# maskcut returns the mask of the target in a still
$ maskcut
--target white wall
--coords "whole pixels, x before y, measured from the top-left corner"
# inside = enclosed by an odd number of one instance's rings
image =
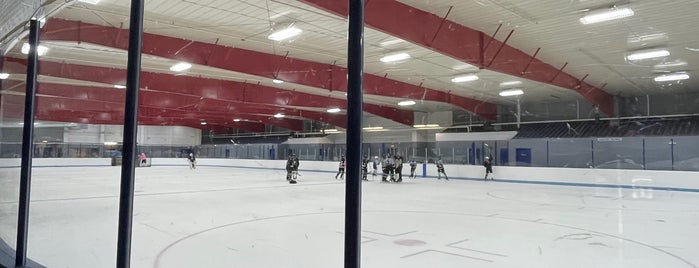
[[[201,142],[201,130],[189,127],[175,126],[139,126],[137,133],[137,142],[141,145],[199,145]],[[64,137],[64,141],[70,143],[90,143],[121,142],[123,139],[123,126],[119,125],[80,125],[80,127],[65,128]]]
[[[610,169],[588,169],[556,168],[506,167],[494,166],[494,174],[496,181],[552,184],[567,183],[613,185],[648,187],[667,187],[689,189],[699,192],[699,172],[671,171],[618,170]],[[197,163],[201,166],[212,165],[269,169],[284,169],[286,160],[214,159],[200,158]],[[32,161],[35,167],[48,166],[88,165],[107,166],[111,163],[109,158],[82,158],[78,159],[62,158],[37,158]],[[476,179],[482,179],[484,174],[484,168],[480,166],[454,165],[445,165],[445,170],[451,179],[463,178]],[[313,172],[337,172],[337,162],[301,161],[300,171]],[[177,165],[186,165],[184,158],[156,158],[151,160],[152,166]],[[15,166],[19,165],[19,159],[0,159],[0,167]],[[427,175],[433,179],[437,176],[436,167],[432,164],[427,164]],[[404,174],[409,174],[409,165],[404,165]],[[422,174],[422,165],[418,165],[418,174]]]

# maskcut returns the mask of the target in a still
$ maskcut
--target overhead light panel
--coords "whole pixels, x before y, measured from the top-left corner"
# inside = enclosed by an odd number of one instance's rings
[[[591,13],[581,18],[580,17],[580,22],[585,25],[614,20],[620,19],[632,16],[634,15],[634,11],[629,8],[614,8],[607,10],[596,12]]]
[[[276,84],[281,84],[285,82],[282,80],[277,79],[273,79],[272,82]]]
[[[41,45],[39,45],[37,50],[38,56],[42,56],[46,54],[48,52],[49,48]],[[22,47],[21,48],[21,53],[24,54],[29,54],[30,46],[28,43],[24,43]]]
[[[337,129],[327,129],[323,131],[326,133],[339,133],[341,132]]]
[[[416,102],[412,100],[405,100],[407,101],[402,101],[397,104],[400,106],[411,106],[416,104]]]
[[[510,89],[512,90],[508,90],[502,91],[499,93],[499,95],[504,97],[513,96],[521,95],[523,94],[523,90],[519,89]]]
[[[667,62],[666,62],[659,64],[654,65],[654,68],[657,69],[666,68],[679,67],[686,66],[688,63],[686,61],[676,60],[675,61]]]
[[[278,113],[273,116],[275,118],[284,118],[285,116],[285,115],[281,113]]]
[[[101,0],[78,0],[78,2],[88,3],[91,4],[95,5]]]
[[[379,45],[383,47],[387,47],[395,45],[406,42],[405,40],[399,39],[392,39],[394,40],[390,40],[384,41],[379,43]]]
[[[397,62],[409,59],[412,57],[407,53],[403,52],[400,53],[390,54],[380,58],[380,61],[386,63]]]
[[[480,78],[476,75],[474,74],[470,74],[468,75],[464,75],[455,77],[451,79],[452,82],[457,83],[467,82],[471,81],[475,81],[479,79]]]
[[[329,113],[337,113],[341,111],[341,109],[339,108],[332,108],[325,110]]]
[[[180,72],[191,68],[192,66],[191,64],[184,62],[180,62],[182,63],[178,63],[170,67],[170,70],[176,72]]]
[[[274,32],[268,36],[268,39],[275,41],[280,41],[299,35],[304,31],[300,29],[293,26],[291,26]]]
[[[421,124],[419,125],[415,125],[412,127],[419,128],[438,128],[441,126],[438,124]]]
[[[115,142],[104,142],[104,145],[110,146],[111,145],[116,145],[119,143]]]
[[[201,125],[207,125],[207,122],[201,121],[203,122],[200,122]]]
[[[685,80],[690,78],[690,76],[686,73],[675,73],[671,74],[661,75],[654,78],[654,81],[659,82],[677,81],[681,80]]]
[[[116,85],[113,85],[114,88],[120,89],[124,89],[127,87],[123,85],[114,84]]]
[[[364,127],[363,130],[370,131],[383,131],[386,130],[382,127]]]
[[[0,73],[0,79],[5,79],[9,78],[9,73]]]
[[[239,122],[243,120],[241,119],[237,118],[232,120],[235,122]]]
[[[508,82],[504,82],[500,83],[501,88],[502,87],[504,87],[520,85],[523,83],[520,81],[506,81]]]
[[[650,50],[638,51],[631,54],[627,55],[627,59],[631,61],[643,60],[648,59],[666,57],[670,55],[670,51],[663,49],[659,49],[657,50]]]

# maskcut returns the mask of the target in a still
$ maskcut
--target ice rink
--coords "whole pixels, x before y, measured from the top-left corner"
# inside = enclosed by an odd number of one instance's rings
[[[370,176],[371,181],[363,183],[362,267],[384,268],[469,267],[697,267],[699,260],[699,193],[651,190],[544,185],[463,179],[439,180],[432,178],[405,179],[402,184],[385,184]],[[174,268],[179,267],[268,267],[311,268],[343,267],[344,182],[334,179],[334,171],[304,171],[302,162],[300,182],[294,186],[285,182],[285,171],[250,167],[245,168],[200,165],[196,170],[191,170],[183,163],[177,166],[157,166],[137,169],[132,252],[132,267]],[[118,190],[120,167],[56,167],[34,168],[33,177],[28,257],[48,267],[115,267]],[[16,218],[17,195],[0,195],[0,236],[14,246]],[[7,186],[17,181],[19,169],[6,169],[2,185]]]

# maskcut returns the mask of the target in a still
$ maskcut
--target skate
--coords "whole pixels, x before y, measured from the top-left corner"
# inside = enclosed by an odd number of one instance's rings
[[[293,180],[289,180],[289,183],[292,184],[297,184],[297,181]]]

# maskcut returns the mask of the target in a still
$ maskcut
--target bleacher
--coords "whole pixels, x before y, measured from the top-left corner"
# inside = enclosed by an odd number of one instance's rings
[[[699,135],[699,118],[695,117],[686,117],[666,119],[661,118],[589,121],[566,122],[550,123],[522,124],[517,135],[513,138],[558,138],[571,137],[621,137],[644,136],[688,136]]]

